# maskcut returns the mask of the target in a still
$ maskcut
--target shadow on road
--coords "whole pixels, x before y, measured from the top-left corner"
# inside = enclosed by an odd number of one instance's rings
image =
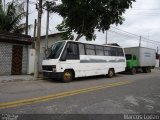
[[[99,80],[105,79],[108,80],[113,79],[117,77],[124,77],[120,74],[116,74],[113,78],[109,78],[105,75],[92,76],[86,77],[82,77],[76,78],[71,82],[77,82],[86,81]],[[44,78],[43,80],[48,82],[57,83],[66,83],[62,81],[61,80],[48,78]]]

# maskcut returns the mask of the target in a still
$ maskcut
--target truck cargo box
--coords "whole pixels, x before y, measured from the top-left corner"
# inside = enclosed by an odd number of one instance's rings
[[[131,54],[136,56],[138,60],[138,66],[142,67],[149,66],[153,66],[153,68],[156,64],[156,53],[155,55],[156,51],[156,50],[148,48],[142,47],[131,47],[127,48],[124,48],[125,54]]]

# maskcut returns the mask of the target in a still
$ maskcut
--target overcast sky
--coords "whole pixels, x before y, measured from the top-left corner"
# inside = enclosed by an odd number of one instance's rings
[[[142,44],[140,44],[144,47],[148,47],[157,49],[158,46],[160,52],[160,0],[135,0],[137,1],[133,3],[132,8],[128,9],[124,15],[125,20],[122,25],[114,26],[113,24],[111,28],[107,33],[107,42],[110,43],[117,43],[124,47],[131,46],[138,46],[140,37],[137,37],[142,35]],[[52,13],[54,14],[50,14],[50,18],[49,31],[50,34],[57,32],[56,28],[55,28],[57,24],[61,23],[62,19],[61,17],[56,14]],[[37,17],[37,10],[36,12],[35,7],[36,6],[31,3],[30,2],[29,11],[30,15],[29,16],[29,22],[30,24],[34,24],[34,19],[38,18]],[[97,38],[94,42],[93,40],[92,43],[101,44],[105,44],[106,42],[106,33],[100,33],[96,32],[97,36]],[[44,10],[42,17],[42,35],[45,35],[46,29],[46,13]],[[154,43],[146,42],[143,40],[148,40],[159,41],[159,43]],[[32,37],[33,35],[33,28],[32,28],[29,33]],[[131,33],[139,36],[136,36],[127,33],[120,30],[128,31],[127,32]],[[85,38],[82,38],[80,41],[86,42]],[[37,2],[37,0],[31,0],[29,1],[36,2]],[[112,28],[115,27],[117,28]]]

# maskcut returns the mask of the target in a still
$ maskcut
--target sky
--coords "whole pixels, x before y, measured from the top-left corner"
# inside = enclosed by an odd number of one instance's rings
[[[143,47],[147,47],[152,48],[157,50],[157,47],[160,50],[160,0],[135,0],[137,1],[132,4],[132,8],[128,9],[123,16],[125,20],[122,25],[114,26],[116,25],[111,25],[111,27],[107,32],[107,43],[118,43],[120,46],[125,47],[129,47],[138,46],[140,41],[140,35],[141,37],[141,46]],[[53,12],[50,16],[49,30],[49,34],[57,33],[58,32],[55,27],[62,22],[62,18],[58,15],[54,13]],[[37,11],[34,4],[35,2],[36,4],[37,0],[29,0],[31,1],[29,5],[29,24],[33,24],[31,25],[34,26],[34,20],[37,19]],[[80,41],[89,43],[100,44],[105,44],[106,42],[106,33],[104,33],[96,31],[96,40],[90,41],[86,41],[84,37],[80,39]],[[41,34],[45,36],[46,30],[46,13],[44,9],[42,17],[42,27]],[[33,26],[29,32],[30,35],[33,36],[33,30]],[[58,0],[57,3],[58,4],[61,2]],[[7,1],[5,2],[9,1],[11,0],[5,0]],[[153,42],[155,41],[159,41],[159,42]],[[131,34],[128,33],[133,33]]]

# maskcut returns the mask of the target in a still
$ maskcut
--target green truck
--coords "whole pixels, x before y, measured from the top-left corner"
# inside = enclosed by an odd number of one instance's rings
[[[130,47],[128,48],[124,48],[126,59],[126,71],[130,72],[132,74],[136,74],[136,73],[140,68],[143,72],[147,73],[151,72],[151,68],[152,69],[155,67],[156,63],[156,58],[155,53],[157,52],[153,49],[142,47]]]

